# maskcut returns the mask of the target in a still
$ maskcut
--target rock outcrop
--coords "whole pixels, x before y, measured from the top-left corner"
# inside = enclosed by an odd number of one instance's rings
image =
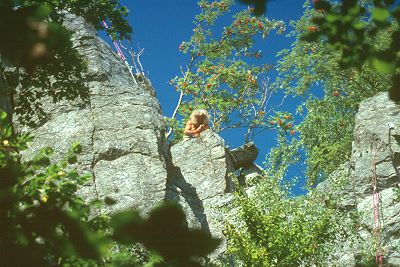
[[[168,188],[166,198],[170,200],[178,201],[185,211],[188,221],[190,227],[203,229],[211,235],[218,238],[224,239],[222,232],[224,220],[224,214],[222,209],[228,205],[232,198],[231,194],[226,194],[233,191],[233,183],[232,178],[234,170],[232,161],[228,150],[225,148],[224,141],[221,137],[209,130],[201,134],[200,138],[192,138],[181,142],[171,147],[171,151],[172,161],[170,165],[170,173],[168,181]],[[226,248],[224,241],[219,248],[210,257],[214,259],[221,257]]]
[[[393,266],[400,266],[400,192],[398,188],[400,181],[400,105],[397,105],[389,99],[387,93],[381,93],[362,102],[357,113],[352,150],[351,160],[343,164],[336,172],[331,175],[330,179],[318,188],[324,190],[332,186],[333,181],[341,181],[340,189],[335,193],[340,200],[340,207],[345,211],[356,211],[360,218],[357,233],[354,240],[343,239],[334,255],[332,255],[333,265],[338,266],[355,266],[358,262],[359,255],[363,254],[370,247],[371,262],[375,261],[374,250],[377,227],[373,226],[377,216],[374,216],[372,179],[375,174],[377,178],[377,189],[379,196],[380,234],[384,262]]]
[[[67,13],[65,21],[66,28],[73,32],[72,40],[74,46],[87,62],[86,84],[89,89],[89,99],[85,103],[79,100],[69,101],[62,101],[54,104],[50,98],[43,106],[46,113],[51,115],[49,119],[36,128],[18,127],[21,131],[29,131],[36,137],[33,143],[23,156],[28,159],[42,147],[49,146],[55,149],[55,159],[59,159],[68,149],[73,142],[78,141],[83,145],[83,152],[79,157],[78,168],[83,172],[91,172],[93,177],[93,182],[82,188],[81,192],[86,199],[101,199],[110,198],[116,201],[116,205],[103,207],[103,211],[108,213],[127,208],[135,207],[145,213],[158,203],[164,199],[167,173],[165,157],[168,149],[165,139],[165,126],[160,106],[150,82],[143,78],[138,84],[133,80],[125,66],[104,41],[97,37],[95,29],[81,18]]]
[[[232,159],[234,169],[236,170],[243,167],[247,168],[248,167],[253,164],[253,163],[256,159],[258,155],[258,150],[254,143],[250,142],[240,147],[234,149],[230,151],[230,155]]]

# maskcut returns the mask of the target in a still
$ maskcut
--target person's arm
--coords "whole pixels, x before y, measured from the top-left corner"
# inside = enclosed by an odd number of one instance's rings
[[[189,120],[186,124],[184,131],[184,134],[189,136],[197,134],[200,132],[200,125],[196,130],[194,124],[190,121]]]

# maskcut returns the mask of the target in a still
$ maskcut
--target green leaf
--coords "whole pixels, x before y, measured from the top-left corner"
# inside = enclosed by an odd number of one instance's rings
[[[394,73],[396,68],[395,67],[394,63],[383,59],[376,56],[375,56],[370,59],[371,61],[372,66],[379,72],[387,74],[391,74]]]
[[[13,128],[10,127],[6,128],[6,130],[4,135],[7,139],[8,138],[12,135],[12,129]]]
[[[142,229],[143,221],[138,212],[139,211],[132,210],[126,211],[118,213],[112,216],[111,223],[111,227],[115,230],[113,235],[114,239],[122,243],[127,244],[131,244],[141,239],[143,233]]]
[[[338,15],[332,14],[327,14],[326,17],[326,21],[330,23],[332,23],[340,20],[342,18]]]
[[[72,149],[74,153],[81,153],[82,151],[82,146],[77,142],[72,145]]]
[[[69,156],[67,160],[69,164],[73,164],[77,162],[77,156],[76,155],[73,155]]]
[[[352,25],[354,29],[359,30],[364,29],[366,25],[365,22],[361,21],[356,21],[358,22],[354,22]]]
[[[39,20],[43,20],[47,18],[50,14],[52,10],[50,6],[46,4],[42,4],[38,6],[38,7],[33,14],[34,17]]]
[[[389,11],[387,9],[378,7],[372,10],[372,17],[374,21],[381,22],[385,21],[390,15]]]
[[[0,114],[1,121],[2,120],[6,119],[7,115],[7,113],[3,111],[1,111]]]
[[[348,10],[348,14],[355,16],[356,15],[360,14],[361,9],[360,6],[357,5],[353,7]]]

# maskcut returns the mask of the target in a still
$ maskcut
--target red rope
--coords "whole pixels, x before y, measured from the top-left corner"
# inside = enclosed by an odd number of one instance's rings
[[[374,223],[373,230],[376,242],[376,263],[380,265],[381,267],[383,260],[383,254],[381,246],[381,226],[380,222],[381,220],[379,210],[379,193],[377,189],[377,183],[376,166],[375,157],[373,158],[372,167],[372,185],[373,189],[372,196],[373,207],[374,219]]]
[[[126,61],[126,58],[118,43],[109,35],[110,38],[112,39],[114,46],[115,47],[120,58],[124,61]],[[103,19],[103,24],[106,29],[110,29],[109,28],[106,22]]]

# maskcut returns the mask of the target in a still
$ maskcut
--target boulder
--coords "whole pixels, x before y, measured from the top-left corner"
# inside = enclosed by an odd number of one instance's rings
[[[239,179],[240,178],[242,179],[238,181],[243,185],[246,186],[254,184],[261,178],[262,178],[264,174],[264,170],[258,165],[254,163],[252,163],[246,167],[243,167],[240,173]],[[242,182],[240,181],[243,180]]]
[[[224,214],[222,209],[231,203],[232,195],[228,193],[233,191],[233,186],[232,177],[234,170],[229,153],[225,148],[224,141],[221,137],[210,130],[206,130],[199,138],[192,138],[181,142],[171,147],[171,156],[172,160],[169,167],[170,173],[167,186],[167,192],[166,199],[178,201],[184,209],[187,216],[189,227],[202,229],[211,235],[224,240],[223,232]],[[211,255],[211,259],[215,259],[222,256],[226,248],[224,241],[219,248]]]
[[[249,167],[256,159],[258,155],[258,150],[254,143],[250,142],[241,146],[230,151],[230,155],[232,159],[234,169],[236,170],[242,167]]]

